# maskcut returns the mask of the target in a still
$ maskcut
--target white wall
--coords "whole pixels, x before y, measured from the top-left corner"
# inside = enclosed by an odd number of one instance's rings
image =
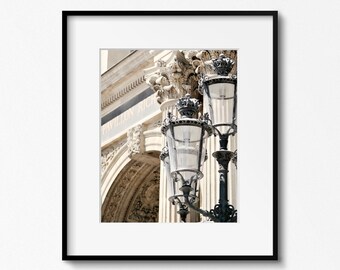
[[[156,263],[138,262],[131,263],[119,262],[61,262],[61,56],[61,10],[68,10],[145,9],[178,9],[279,10],[280,66],[280,226],[280,262],[213,262],[214,268],[221,269],[340,269],[340,262],[337,256],[339,252],[340,163],[339,159],[340,145],[340,80],[339,71],[340,59],[339,18],[340,6],[337,1],[272,1],[268,0],[214,1],[152,1],[125,1],[119,5],[111,0],[97,1],[11,1],[2,1],[0,8],[0,47],[0,113],[1,117],[0,152],[1,163],[0,170],[0,269],[160,269],[207,269],[210,264],[202,262],[178,262]]]

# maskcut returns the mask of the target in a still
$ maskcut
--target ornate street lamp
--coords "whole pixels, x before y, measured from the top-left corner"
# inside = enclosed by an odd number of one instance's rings
[[[236,93],[237,87],[237,77],[230,74],[234,64],[233,60],[221,54],[218,59],[212,60],[210,64],[214,72],[213,74],[205,75],[201,76],[200,85],[203,89],[204,99],[210,115],[213,128],[216,133],[219,137],[220,143],[220,149],[212,154],[219,164],[220,181],[220,197],[219,202],[211,212],[221,222],[237,222],[237,212],[232,205],[229,204],[228,193],[228,165],[231,160],[236,161],[236,153],[228,150],[228,144],[229,136],[235,135],[237,131],[236,118],[236,113],[237,97]]]
[[[189,93],[183,98],[179,99],[176,106],[181,116],[182,117],[178,118],[169,113],[162,126],[162,132],[166,137],[168,154],[165,149],[161,155],[168,175],[167,179],[171,182],[170,186],[173,194],[169,199],[173,203],[179,204],[182,221],[185,221],[186,214],[184,210],[189,206],[193,207],[198,200],[197,194],[198,192],[197,185],[197,181],[203,177],[201,170],[203,163],[206,159],[206,140],[212,133],[212,129],[207,120],[195,118],[199,109],[199,100],[190,97]]]
[[[212,60],[209,64],[214,72],[213,74],[205,74],[201,77],[200,84],[200,88],[204,90],[204,100],[209,112],[205,114],[198,120],[197,115],[199,108],[199,101],[190,97],[188,94],[183,98],[179,99],[176,105],[181,117],[177,118],[170,113],[164,121],[162,128],[162,132],[166,137],[168,154],[161,156],[165,166],[168,166],[168,178],[172,187],[173,194],[170,198],[170,201],[178,203],[180,208],[179,213],[184,222],[189,208],[197,212],[215,222],[237,222],[237,212],[232,205],[229,204],[228,193],[228,165],[231,160],[236,160],[235,153],[227,149],[229,136],[235,135],[237,131],[236,120],[236,89],[237,80],[236,76],[229,74],[234,64],[233,60],[222,55],[217,59]],[[220,200],[211,211],[202,210],[195,205],[197,198],[197,181],[203,177],[201,167],[205,159],[206,151],[206,139],[213,133],[220,138],[220,149],[212,154],[219,164]]]

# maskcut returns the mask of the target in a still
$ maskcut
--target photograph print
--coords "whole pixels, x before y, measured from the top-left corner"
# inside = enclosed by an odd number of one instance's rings
[[[100,75],[101,125],[100,129],[101,175],[100,180],[101,222],[106,223],[114,222],[151,223],[181,223],[216,222],[233,223],[237,222],[238,191],[237,186],[237,110],[237,50],[233,49],[100,49]]]

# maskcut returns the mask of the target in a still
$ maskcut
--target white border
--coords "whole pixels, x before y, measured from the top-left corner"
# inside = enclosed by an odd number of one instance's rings
[[[271,16],[196,16],[130,17],[70,16],[68,20],[68,190],[68,255],[272,255],[273,231],[273,193],[273,170],[272,166],[273,140],[272,76],[273,72],[273,42],[272,30],[273,22]],[[231,48],[238,49],[238,155],[239,178],[238,186],[241,191],[238,210],[240,218],[238,224],[220,224],[210,223],[188,224],[131,224],[113,223],[107,224],[99,222],[100,210],[98,205],[100,125],[99,118],[100,107],[99,92],[99,48],[198,48]]]

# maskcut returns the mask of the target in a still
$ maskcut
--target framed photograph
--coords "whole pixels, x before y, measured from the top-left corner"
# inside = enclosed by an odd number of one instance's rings
[[[278,11],[63,11],[62,18],[63,42],[63,171],[62,260],[278,260],[278,30]]]

